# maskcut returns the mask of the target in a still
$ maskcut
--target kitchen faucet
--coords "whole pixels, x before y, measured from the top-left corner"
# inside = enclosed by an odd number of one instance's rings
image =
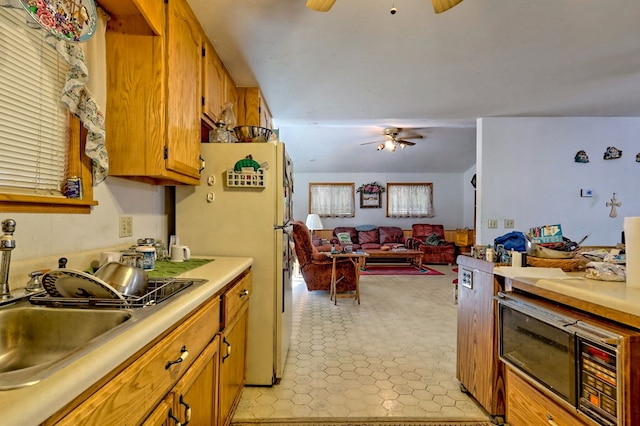
[[[11,294],[9,284],[9,275],[11,252],[15,247],[15,241],[13,238],[13,233],[15,230],[16,222],[12,219],[7,219],[2,222],[2,232],[4,233],[0,238],[0,299],[2,300],[11,299]]]

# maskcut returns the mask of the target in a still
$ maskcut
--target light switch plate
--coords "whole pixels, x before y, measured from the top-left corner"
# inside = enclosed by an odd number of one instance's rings
[[[488,222],[488,228],[493,229],[499,228],[498,227],[498,220],[496,219],[489,219]]]

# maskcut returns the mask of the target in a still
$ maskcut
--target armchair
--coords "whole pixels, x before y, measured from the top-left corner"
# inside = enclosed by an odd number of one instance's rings
[[[444,226],[438,224],[434,225],[430,224],[412,224],[412,235],[407,242],[407,247],[415,250],[419,250],[423,252],[422,259],[422,264],[455,264],[455,254],[456,248],[454,242],[449,241],[445,241]]]
[[[312,243],[309,230],[303,222],[299,221],[293,221],[293,236],[295,253],[300,266],[300,270],[309,291],[320,290],[329,291],[331,286],[332,259],[325,255],[320,253]],[[338,279],[336,287],[336,292],[352,291],[356,290],[357,271],[356,266],[349,258],[337,259],[336,266],[336,272]]]

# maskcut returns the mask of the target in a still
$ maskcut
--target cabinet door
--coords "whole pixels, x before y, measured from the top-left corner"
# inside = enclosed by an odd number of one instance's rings
[[[496,385],[497,373],[497,339],[495,326],[494,303],[493,297],[495,293],[493,275],[470,267],[460,266],[458,282],[458,325],[457,348],[457,378],[470,394],[491,414],[503,414],[503,406],[497,407],[501,400],[496,394],[499,390]]]
[[[213,47],[209,42],[204,42],[203,99],[203,114],[214,123],[218,121],[220,113],[222,112],[223,104],[225,97],[225,74],[223,65]]]
[[[221,361],[220,374],[220,426],[227,426],[231,420],[231,411],[237,401],[245,381],[246,349],[247,328],[248,320],[248,309],[245,307],[236,318],[238,318],[226,328],[222,334],[220,357]]]
[[[579,419],[576,414],[572,413],[541,393],[537,389],[530,385],[518,375],[507,369],[506,377],[507,383],[507,407],[506,420],[512,426],[585,426],[586,424]]]
[[[174,388],[174,414],[184,425],[188,422],[195,425],[216,425],[218,417],[218,379],[220,339],[217,335],[198,359],[186,373]]]
[[[142,426],[175,426],[175,420],[173,420],[175,416],[173,405],[174,405],[174,397],[173,392],[163,399],[149,416],[142,424]]]
[[[199,172],[201,101],[201,29],[189,6],[185,0],[173,0],[168,3],[167,14],[167,104],[166,120],[167,126],[167,136],[165,158],[167,169],[193,177],[199,177]]]

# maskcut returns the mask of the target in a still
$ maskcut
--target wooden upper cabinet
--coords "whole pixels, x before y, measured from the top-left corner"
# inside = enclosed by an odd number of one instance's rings
[[[219,120],[225,101],[225,70],[222,63],[210,42],[205,40],[203,44],[203,77],[202,98],[203,118],[210,121],[210,124],[214,124]]]
[[[239,100],[238,111],[236,114],[238,125],[250,125],[268,128],[272,128],[272,119],[270,111],[259,88],[255,87],[238,87]]]
[[[200,152],[201,82],[201,59],[202,31],[191,9],[185,0],[169,0],[167,14],[167,125],[167,150],[165,154],[167,169],[189,176],[198,178],[200,165],[199,156]]]
[[[166,5],[162,4],[162,22],[165,30],[161,36],[140,25],[140,20],[129,15],[119,15],[116,10],[108,24],[106,37],[107,49],[107,85],[106,144],[110,159],[110,175],[125,177],[146,182],[165,185],[188,184],[195,185],[199,183],[200,147],[202,31],[186,0],[170,0]],[[114,8],[120,4],[115,1]]]

